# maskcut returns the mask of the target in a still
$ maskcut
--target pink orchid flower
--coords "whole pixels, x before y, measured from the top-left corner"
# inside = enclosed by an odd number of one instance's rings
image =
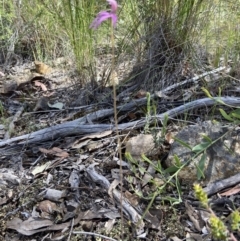
[[[90,28],[96,29],[100,26],[102,22],[110,18],[111,18],[112,22],[112,24],[115,28],[117,21],[117,16],[116,12],[117,12],[118,5],[116,1],[117,0],[107,0],[107,1],[110,5],[111,6],[111,10],[109,11],[102,11],[98,13],[98,14],[90,26]]]

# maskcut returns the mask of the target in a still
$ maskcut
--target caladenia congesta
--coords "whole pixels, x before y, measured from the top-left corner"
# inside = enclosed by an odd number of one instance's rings
[[[110,5],[110,11],[100,11],[97,15],[96,17],[91,24],[90,27],[91,28],[95,30],[100,26],[102,22],[106,21],[107,19],[111,19],[111,41],[112,47],[111,45],[112,51],[112,62],[111,71],[114,71],[115,67],[115,63],[114,42],[114,29],[116,26],[118,18],[117,14],[118,4],[116,0],[107,0],[107,1]],[[113,84],[114,104],[114,110],[116,113],[116,88],[114,78],[113,80],[112,78]],[[118,129],[117,124],[117,118],[115,120],[117,132]],[[117,115],[117,113],[114,114]]]
[[[103,22],[108,19],[111,19],[112,21],[112,26],[115,27],[116,27],[117,21],[117,14],[116,14],[118,6],[117,2],[114,0],[107,0],[107,1],[110,5],[111,6],[111,10],[109,11],[103,11],[99,12],[94,20],[90,26],[90,28],[97,29],[101,24]]]
[[[97,15],[95,19],[93,21],[90,26],[90,28],[92,28],[95,30],[100,26],[102,22],[106,21],[107,19],[111,19],[111,41],[112,47],[111,45],[112,51],[112,63],[111,70],[112,72],[115,68],[115,62],[114,43],[114,27],[116,27],[117,22],[118,18],[117,14],[118,4],[116,0],[107,0],[107,1],[110,5],[110,10],[108,11],[100,11]],[[118,138],[118,148],[120,156],[121,159],[121,154],[120,149],[121,151],[120,144],[120,139],[118,133],[118,127],[117,114],[116,95],[116,89],[115,82],[113,79],[113,83],[114,109],[114,118],[116,131]]]
[[[99,12],[93,22],[91,23],[90,28],[94,29],[96,30],[101,24],[103,22],[108,19],[111,19],[111,29],[112,59],[112,63],[111,70],[113,71],[115,67],[115,63],[114,42],[114,28],[116,27],[118,18],[117,13],[118,4],[116,0],[107,0],[108,4],[109,3],[111,8],[110,11],[103,11]],[[122,174],[122,160],[121,143],[118,130],[117,108],[116,99],[116,87],[114,79],[113,82],[113,94],[114,98],[113,103],[114,101],[114,113],[115,129],[117,137],[118,145],[118,147],[117,145],[120,161],[120,178],[121,198],[121,204],[122,202],[123,185]],[[121,221],[122,219],[121,225],[123,225],[123,209],[121,205]]]

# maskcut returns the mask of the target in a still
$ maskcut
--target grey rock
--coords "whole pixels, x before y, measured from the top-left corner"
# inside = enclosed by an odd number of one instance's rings
[[[204,184],[229,177],[239,173],[240,169],[240,128],[229,125],[225,125],[218,123],[214,125],[211,121],[207,121],[200,124],[187,126],[180,131],[176,136],[179,140],[180,139],[192,147],[197,145],[204,141],[203,135],[208,136],[213,142],[219,138],[221,138],[215,143],[206,149],[206,154],[205,167],[204,174],[205,178],[203,181]],[[179,172],[178,177],[183,180],[187,182],[192,182],[197,181],[197,165],[198,165],[202,155],[200,155],[189,162],[188,161],[196,154],[186,147],[183,146],[176,141],[175,140],[171,147],[169,155],[166,161],[166,166],[171,166],[175,164],[174,155],[178,156],[182,163],[187,163],[185,167]]]
[[[161,152],[160,148],[158,148],[155,144],[153,135],[147,134],[138,134],[140,135],[131,138],[127,141],[126,146],[126,152],[129,152],[133,158],[137,160],[141,160],[142,159],[141,155],[143,154],[150,158],[157,155]],[[158,132],[157,137],[161,135]]]

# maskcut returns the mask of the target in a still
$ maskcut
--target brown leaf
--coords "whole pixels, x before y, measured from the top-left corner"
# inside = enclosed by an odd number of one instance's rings
[[[127,190],[124,194],[125,196],[128,200],[132,206],[136,207],[139,203],[139,197],[135,194],[133,194],[128,191]]]
[[[34,81],[35,86],[42,87],[40,88],[44,91],[47,91],[47,87],[42,83],[38,81]]]
[[[48,150],[44,148],[39,148],[39,149],[42,153],[47,154],[53,155],[59,157],[67,158],[69,155],[66,151],[64,151],[61,149],[57,147],[55,147],[53,148],[49,150]]]
[[[192,205],[190,205],[186,200],[185,205],[186,209],[186,213],[187,213],[195,228],[199,231],[201,231],[204,225],[204,222],[201,217],[200,214],[197,210],[196,211]]]
[[[131,120],[135,120],[137,118],[135,113],[131,112],[130,113],[129,111],[128,116]]]
[[[111,130],[110,130],[106,130],[108,131],[98,132],[100,133],[95,133],[88,135],[87,135],[80,139],[80,140],[91,139],[100,139],[104,137],[108,136],[113,133],[112,132]]]
[[[135,98],[141,98],[146,97],[147,92],[144,90],[140,90],[135,94]]]
[[[222,196],[230,196],[234,194],[236,194],[240,192],[240,185],[236,185],[236,186],[227,191],[220,194]]]
[[[170,144],[172,144],[174,141],[174,139],[171,132],[168,132],[165,136],[165,140]]]
[[[45,212],[51,214],[55,211],[57,211],[57,207],[56,204],[48,200],[43,200],[45,201],[40,202],[37,207],[37,209],[41,211],[41,212]]]

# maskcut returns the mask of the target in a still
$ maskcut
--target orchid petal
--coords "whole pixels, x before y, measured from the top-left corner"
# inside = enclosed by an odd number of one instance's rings
[[[106,11],[101,11],[94,20],[90,26],[90,28],[97,29],[101,23],[109,18],[113,19],[112,20],[112,23],[115,28],[117,21],[117,15],[113,13],[110,13]]]
[[[111,6],[111,11],[112,13],[116,13],[118,6],[117,2],[115,1],[117,0],[107,0],[107,1]]]
[[[111,17],[111,14],[109,12],[105,11],[102,11],[99,13],[98,14],[90,26],[90,28],[92,28],[97,29],[102,22]]]
[[[109,11],[103,11],[99,12],[95,19],[93,21],[90,26],[90,28],[97,29],[101,24],[101,23],[109,18],[111,18],[112,22],[112,24],[115,28],[118,18],[116,13],[118,6],[117,1],[115,0],[107,0],[107,2],[111,5],[111,9],[109,13]]]
[[[116,14],[112,14],[111,16],[112,20],[112,23],[115,28],[117,21],[117,15]]]

